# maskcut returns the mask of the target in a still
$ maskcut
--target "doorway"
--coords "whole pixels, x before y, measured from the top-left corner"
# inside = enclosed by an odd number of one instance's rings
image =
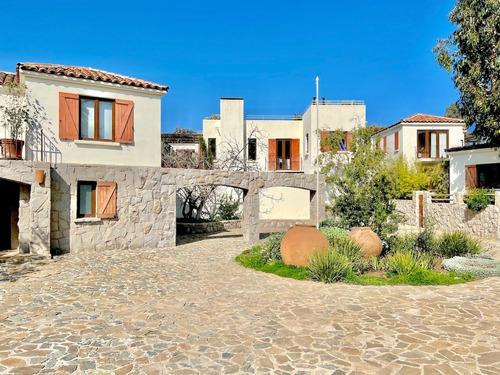
[[[8,250],[17,249],[19,245],[18,239],[19,235],[18,223],[19,217],[19,198],[20,188],[19,184],[5,180],[0,179],[0,191],[2,195],[0,202],[0,250]]]

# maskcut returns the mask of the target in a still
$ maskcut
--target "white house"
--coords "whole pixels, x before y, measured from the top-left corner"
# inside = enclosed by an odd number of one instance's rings
[[[54,163],[77,163],[159,167],[161,163],[161,99],[168,90],[167,86],[91,68],[51,64],[33,63],[18,63],[16,73],[0,72],[0,78],[6,83],[15,81],[26,86],[32,112],[36,110],[38,121],[30,125],[26,132],[24,156],[25,160],[46,161]],[[0,94],[6,95],[5,87]]]
[[[464,121],[460,119],[438,116],[423,114],[414,114],[414,115],[404,118],[392,125],[381,129],[376,133],[372,137],[374,143],[380,148],[386,151],[391,156],[396,156],[403,155],[409,162],[432,162],[448,160],[447,148],[454,147],[464,146],[464,137],[466,130]]]
[[[330,132],[339,129],[346,132],[346,138],[353,129],[366,126],[366,107],[363,101],[341,101],[313,100],[301,115],[245,115],[243,98],[221,98],[220,103],[220,114],[203,119],[203,136],[216,162],[220,162],[222,168],[236,165],[241,169],[266,171],[315,173],[317,157],[322,151],[319,140]],[[312,220],[308,206],[309,192],[300,189],[282,188],[274,188],[267,190],[263,189],[260,200],[261,204],[260,218],[265,220],[292,219]],[[239,159],[239,163],[234,163],[235,158]]]
[[[492,147],[488,144],[477,144],[466,146],[447,149],[447,152],[450,157],[450,193],[463,192],[469,189],[478,188],[500,189],[500,149]]]

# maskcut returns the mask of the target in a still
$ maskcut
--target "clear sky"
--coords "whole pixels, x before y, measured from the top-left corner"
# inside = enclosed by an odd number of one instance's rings
[[[315,95],[315,77],[320,76],[320,96],[332,100],[365,100],[368,124],[388,125],[414,113],[443,115],[447,106],[459,98],[450,77],[436,62],[432,50],[438,38],[447,37],[453,29],[447,18],[455,0],[400,0],[260,1],[193,0],[187,1],[154,1],[14,0],[0,0],[0,70],[14,71],[17,62],[38,62],[91,67],[169,85],[170,90],[162,102],[162,132],[170,132],[177,126],[201,131],[203,118],[219,112],[219,98],[224,97],[244,97],[246,114],[265,114],[290,115],[302,113]]]

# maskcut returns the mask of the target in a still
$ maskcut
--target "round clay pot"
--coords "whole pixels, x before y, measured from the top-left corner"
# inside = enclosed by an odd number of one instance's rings
[[[382,252],[382,243],[380,239],[376,233],[372,231],[371,227],[353,227],[349,235],[350,239],[355,243],[361,246],[364,258],[368,259],[373,256],[378,257]]]
[[[325,253],[328,251],[329,243],[325,235],[313,226],[298,225],[288,230],[281,243],[281,255],[284,263],[288,265],[292,265],[300,267],[304,267],[309,266],[308,259],[313,256],[315,252]]]

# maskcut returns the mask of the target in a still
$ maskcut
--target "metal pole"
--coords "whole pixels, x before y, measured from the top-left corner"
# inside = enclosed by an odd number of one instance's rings
[[[316,228],[319,229],[319,173],[319,159],[320,145],[319,122],[319,75],[316,78],[316,126],[317,148],[317,156],[316,160],[317,168],[316,166],[317,182],[316,199],[317,203],[316,222]]]

